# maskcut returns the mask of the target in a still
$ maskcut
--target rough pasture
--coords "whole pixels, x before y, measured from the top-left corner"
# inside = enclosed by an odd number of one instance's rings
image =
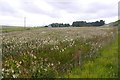
[[[89,27],[73,28],[69,27],[71,28],[41,28],[30,30],[21,31],[17,31],[6,33],[2,33],[4,34],[0,35],[2,38],[2,68],[2,76],[6,78],[12,77],[15,78],[20,77],[18,78],[33,77],[39,77],[43,78],[48,77],[63,77],[62,74],[65,73],[70,73],[72,69],[77,68],[75,67],[81,66],[84,61],[84,60],[89,59],[93,57],[97,57],[99,55],[98,51],[103,47],[109,44],[114,40],[116,34],[116,28],[108,27]]]

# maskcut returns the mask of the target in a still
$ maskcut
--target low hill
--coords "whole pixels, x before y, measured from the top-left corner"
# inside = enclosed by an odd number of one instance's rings
[[[118,20],[109,24],[111,26],[120,26],[120,20]]]

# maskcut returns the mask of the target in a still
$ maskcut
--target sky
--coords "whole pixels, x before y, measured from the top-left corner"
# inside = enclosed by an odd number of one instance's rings
[[[24,19],[26,16],[26,26],[40,26],[47,25],[53,23],[67,23],[72,24],[73,21],[85,21],[90,22],[100,20],[105,20],[106,23],[109,23],[118,20],[118,4],[119,0],[0,0],[0,25],[9,25],[20,26],[24,26]]]

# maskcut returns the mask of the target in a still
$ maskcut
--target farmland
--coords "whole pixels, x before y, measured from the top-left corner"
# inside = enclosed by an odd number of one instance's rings
[[[118,61],[117,57],[118,53],[117,51],[118,49],[117,32],[117,28],[113,27],[67,27],[65,28],[39,28],[35,29],[29,28],[29,30],[4,30],[3,28],[4,33],[1,35],[2,39],[2,77],[7,78],[64,78],[68,77],[73,78],[101,78],[111,78],[116,77],[119,75],[117,74],[118,68]]]

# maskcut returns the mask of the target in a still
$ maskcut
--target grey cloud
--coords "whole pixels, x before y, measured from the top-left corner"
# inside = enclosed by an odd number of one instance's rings
[[[58,18],[62,17],[59,15],[61,15],[60,11],[63,10],[69,13],[80,15],[80,16],[80,17],[84,17],[82,16],[81,15],[82,14],[84,14],[85,17],[87,15],[91,15],[89,16],[87,17],[90,18],[88,17],[92,18],[90,16],[96,14],[94,15],[99,15],[97,16],[93,16],[93,18],[103,17],[107,17],[116,16],[117,14],[116,9],[115,11],[113,7],[112,9],[112,6],[107,4],[95,2],[91,3],[93,4],[85,5],[84,3],[84,7],[81,1],[81,3],[77,3],[77,1],[71,0],[43,0],[54,8],[54,11],[47,11],[40,8],[33,3],[29,1],[23,1],[22,6],[24,11],[31,12],[31,13],[42,14],[49,16],[53,18]]]
[[[18,10],[13,7],[8,3],[5,1],[0,1],[0,15],[9,16],[17,17],[21,17],[21,15],[18,11]]]
[[[118,13],[116,8],[110,4],[109,5],[109,1],[108,4],[103,2],[103,3],[96,2],[98,1],[91,3],[93,4],[85,2],[88,4],[81,3],[83,2],[78,0],[41,0],[52,6],[53,7],[53,11],[47,11],[47,8],[46,10],[42,9],[38,6],[33,3],[36,0],[18,0],[19,2],[17,3],[21,6],[20,7],[19,9],[16,8],[11,5],[10,5],[8,0],[5,2],[5,0],[0,0],[0,15],[18,16],[23,15],[24,15],[24,11],[27,17],[27,14],[31,13],[31,14],[46,15],[52,18],[49,19],[58,18],[58,20],[63,18],[65,16],[61,17],[61,13],[63,16],[64,14],[59,11],[63,10],[67,12],[68,13],[70,13],[76,16],[71,16],[78,20],[87,20],[96,19],[109,17],[113,16],[117,16]],[[40,3],[39,3],[40,5],[42,4]],[[68,21],[70,21],[69,18]],[[45,7],[44,5],[43,7]],[[8,4],[7,2],[8,1]],[[120,14],[120,11],[119,12]]]
[[[54,11],[54,12],[47,11],[40,8],[33,3],[29,1],[22,1],[22,5],[21,3],[22,7],[22,9],[26,12],[34,13],[37,14],[41,14],[46,15],[53,18],[57,18],[61,16],[57,13],[59,12]]]
[[[118,8],[119,10],[118,5],[113,4],[115,5],[110,4],[108,5],[107,3],[107,6],[103,6],[103,10],[104,10],[103,14],[100,14],[100,16],[102,16],[106,18],[109,17],[114,17],[118,16]],[[117,2],[116,4],[118,4]]]
[[[49,0],[51,1],[46,1],[53,6],[55,8],[57,9],[55,10],[62,10],[60,9],[67,11],[69,13],[77,14],[80,15],[80,17],[84,17],[84,16],[91,15],[87,17],[90,18],[88,17],[92,18],[91,16],[93,16],[93,18],[101,18],[102,16],[103,18],[117,16],[117,11],[113,6],[109,4],[109,5],[106,3],[102,3],[94,2],[87,5],[84,4],[84,6],[81,1],[81,3],[77,3],[77,0],[76,2],[72,0],[71,2],[71,0],[69,1],[70,0],[65,1],[61,0],[63,1],[56,0],[58,1]],[[81,16],[82,13],[83,14],[85,15],[83,16]],[[94,14],[96,15],[98,16],[94,16]]]
[[[108,5],[101,3],[94,2],[94,3],[88,5],[86,9],[85,10],[86,13],[93,13],[100,12],[102,10],[109,10],[111,5]]]
[[[99,18],[103,17],[104,18],[117,16],[117,9],[113,6],[109,4],[108,6],[108,4],[93,2],[95,3],[93,3],[87,6],[89,7],[86,9],[85,8],[85,13],[90,14],[94,14],[98,15],[97,18]]]
[[[41,8],[39,8],[31,2],[28,2],[24,1],[21,6],[22,6],[22,9],[29,12],[36,13],[45,13],[41,10],[39,9]]]
[[[85,7],[82,13],[83,14],[85,15],[79,17],[82,19],[82,18],[85,19],[93,19],[104,18],[113,17],[117,16],[117,12],[118,13],[116,8],[114,7],[116,6],[113,6],[109,4],[110,5],[102,3],[94,2],[94,3],[87,5],[86,9]]]
[[[118,3],[118,19],[120,19],[120,0]]]
[[[0,11],[1,13],[0,14],[5,15],[12,15],[16,13],[16,12],[13,7],[11,7],[8,3],[1,1],[0,2]]]
[[[74,2],[76,1],[71,0],[73,1],[69,0],[71,1],[67,1],[63,0],[65,1],[62,0],[60,1],[55,1],[47,2],[57,10],[64,10],[68,12],[69,13],[76,13],[82,11],[82,5],[80,8],[77,3]],[[79,5],[81,5],[80,3]]]
[[[103,18],[112,17],[118,16],[118,11],[116,10],[109,10],[103,13],[102,12],[97,15],[100,17],[105,17]]]

